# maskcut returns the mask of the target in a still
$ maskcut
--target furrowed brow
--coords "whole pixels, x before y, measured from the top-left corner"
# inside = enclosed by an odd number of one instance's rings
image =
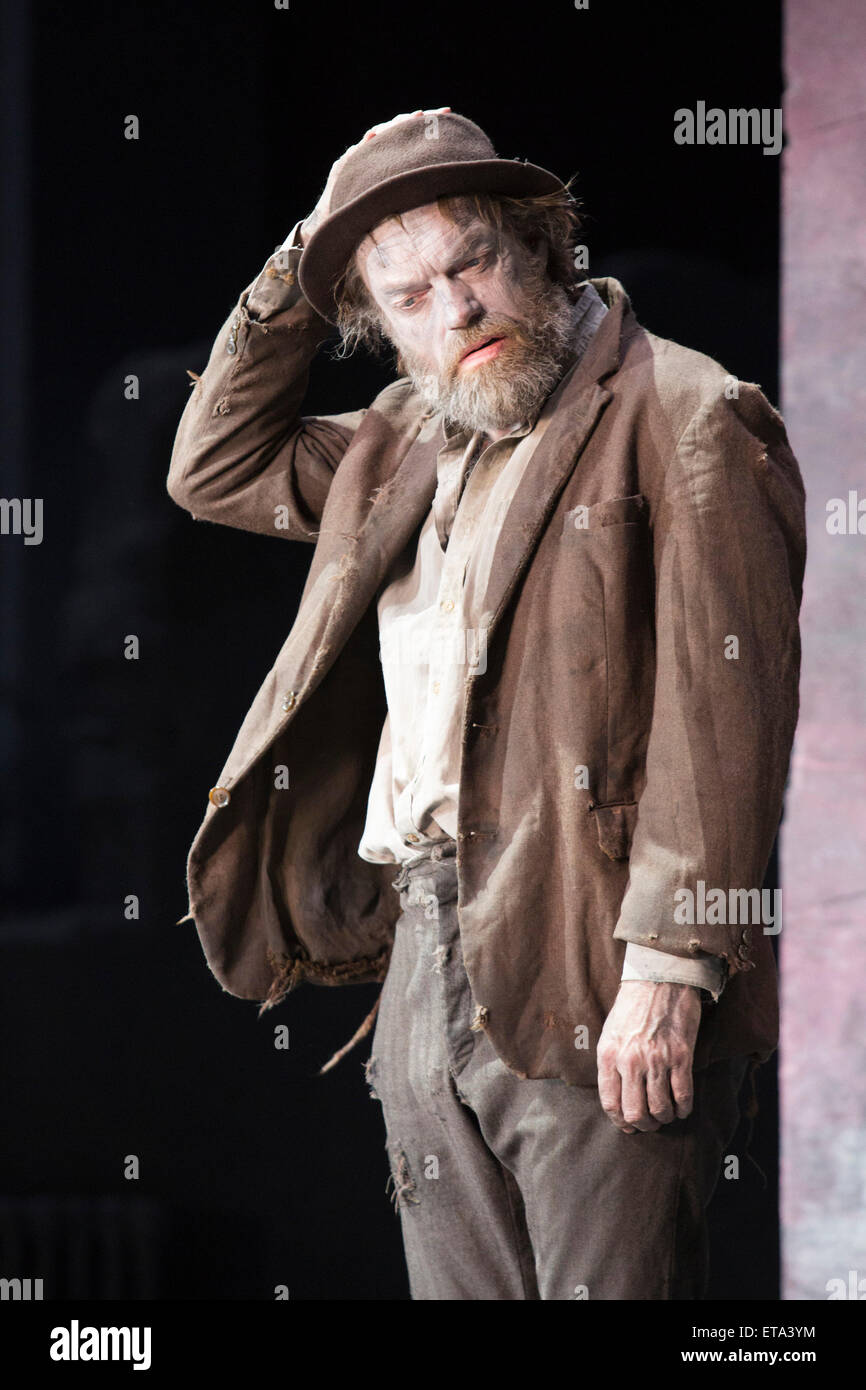
[[[446,268],[446,273],[456,270],[469,254],[483,248],[487,249],[494,245],[494,239],[489,231],[480,230],[467,239],[456,248],[454,253]],[[424,287],[425,281],[413,281],[383,286],[386,293],[391,296],[408,295]]]

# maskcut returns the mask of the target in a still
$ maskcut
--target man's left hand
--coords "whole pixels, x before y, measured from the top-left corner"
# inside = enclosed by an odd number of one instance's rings
[[[690,985],[642,981],[623,981],[614,1004],[604,1024],[597,1049],[599,1095],[602,1107],[614,1124],[625,1133],[648,1132],[690,1114],[693,1103],[692,1067],[694,1048],[701,1017],[700,990]]]

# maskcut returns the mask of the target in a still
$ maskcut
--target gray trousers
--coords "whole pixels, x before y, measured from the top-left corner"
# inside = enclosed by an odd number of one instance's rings
[[[739,1118],[737,1099],[748,1059],[718,1062],[695,1073],[695,1100],[692,1115],[649,1133],[622,1134],[603,1112],[596,1087],[575,1087],[555,1079],[522,1081],[501,1062],[484,1032],[472,1030],[474,1003],[464,969],[457,917],[456,845],[450,840],[401,870],[393,882],[402,899],[393,953],[383,988],[367,1073],[371,1093],[383,1106],[394,1201],[399,1214],[413,1300],[701,1299],[709,1272],[705,1212]]]

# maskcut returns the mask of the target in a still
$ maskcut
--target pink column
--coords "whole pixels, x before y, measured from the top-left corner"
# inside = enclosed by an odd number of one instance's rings
[[[783,1299],[828,1299],[831,1279],[866,1293],[866,724],[866,4],[861,0],[785,0],[786,146],[783,157],[782,407],[791,442],[803,470],[807,494],[809,543],[803,616],[803,668],[800,718],[781,840],[783,927],[780,939],[783,1019],[781,1043]],[[827,509],[837,498],[848,534],[830,534]],[[861,533],[856,532],[857,503],[862,503]]]

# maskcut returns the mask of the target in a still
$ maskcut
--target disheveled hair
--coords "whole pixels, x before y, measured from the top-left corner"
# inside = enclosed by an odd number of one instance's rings
[[[464,225],[475,216],[496,230],[498,236],[510,235],[523,247],[536,247],[540,239],[547,247],[547,276],[570,292],[586,278],[574,265],[575,250],[584,223],[578,210],[580,203],[568,192],[571,180],[562,190],[542,195],[519,197],[481,193],[468,195],[444,195],[435,199],[441,214],[452,223]],[[341,345],[336,355],[344,358],[362,344],[378,355],[392,348],[379,309],[366,287],[353,254],[334,288]]]

